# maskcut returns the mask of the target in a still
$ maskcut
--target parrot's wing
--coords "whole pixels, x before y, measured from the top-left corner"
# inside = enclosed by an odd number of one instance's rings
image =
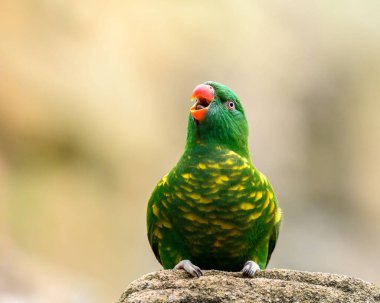
[[[151,196],[148,204],[147,213],[147,234],[150,245],[158,261],[161,263],[160,257],[159,253],[158,242],[160,236],[159,231],[157,228],[158,214],[161,202],[164,198],[164,193],[166,189],[166,180],[167,176],[164,176],[158,183],[153,192]]]
[[[279,234],[279,230],[281,222],[282,221],[280,221],[276,223],[272,230],[272,232],[269,239],[268,252],[267,260],[266,265],[267,266],[270,260],[272,253],[275,248],[278,238]]]

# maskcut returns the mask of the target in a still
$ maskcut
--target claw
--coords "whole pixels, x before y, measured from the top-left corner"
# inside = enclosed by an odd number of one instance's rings
[[[192,264],[190,260],[182,260],[173,268],[176,269],[183,269],[192,276],[195,277],[200,278],[198,277],[203,276],[203,273],[199,267],[193,264]]]
[[[242,270],[240,271],[242,272],[244,276],[253,277],[256,273],[260,271],[260,266],[259,268],[258,264],[253,261],[247,261],[244,266]]]

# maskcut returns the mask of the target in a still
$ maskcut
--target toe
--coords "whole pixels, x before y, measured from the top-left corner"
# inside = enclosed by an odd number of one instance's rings
[[[190,260],[183,260],[177,264],[174,268],[175,269],[183,269],[192,276],[198,278],[201,276],[203,276],[203,273],[199,267],[193,264],[192,264]]]
[[[247,261],[244,266],[242,270],[243,275],[245,276],[252,277],[256,274],[256,272],[260,271],[260,269],[259,267],[255,262],[251,261]]]
[[[199,267],[195,265],[190,262],[184,266],[184,269],[194,277],[198,277],[197,278],[203,275],[203,274]]]
[[[197,277],[203,276],[203,273],[201,269],[197,266],[193,265],[194,267],[194,269],[197,275]]]

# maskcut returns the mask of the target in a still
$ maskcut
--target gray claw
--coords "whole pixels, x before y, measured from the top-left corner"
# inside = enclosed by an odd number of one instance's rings
[[[247,261],[244,266],[242,270],[240,271],[242,272],[244,276],[253,277],[256,273],[260,271],[260,266],[259,268],[258,264],[253,261]]]
[[[173,268],[176,269],[183,269],[192,276],[195,277],[200,278],[198,277],[203,276],[203,273],[199,267],[193,264],[192,264],[190,260],[182,260]]]

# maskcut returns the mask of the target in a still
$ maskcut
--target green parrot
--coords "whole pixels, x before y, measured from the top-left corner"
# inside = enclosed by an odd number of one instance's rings
[[[219,83],[209,81],[196,86],[192,94],[193,105],[190,110],[188,122],[187,140],[184,153],[172,170],[159,181],[150,198],[147,210],[147,233],[150,245],[157,259],[165,269],[183,269],[196,278],[204,274],[201,269],[215,269],[229,271],[242,271],[243,275],[253,277],[258,270],[266,268],[278,238],[281,219],[281,212],[271,185],[263,174],[256,169],[252,162],[248,147],[248,125],[242,105],[238,97],[231,89]]]

